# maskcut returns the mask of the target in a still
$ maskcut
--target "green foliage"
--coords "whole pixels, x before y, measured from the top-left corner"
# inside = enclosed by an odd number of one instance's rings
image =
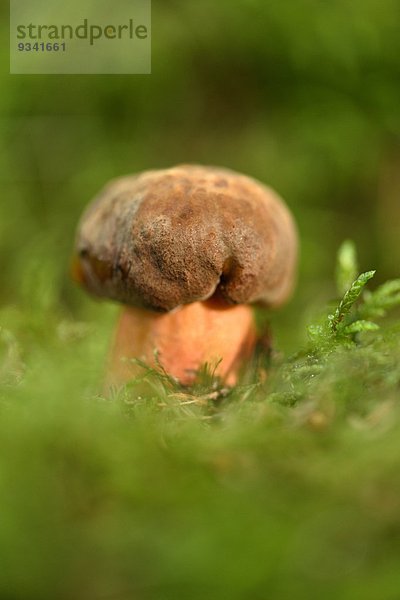
[[[346,319],[349,315],[355,304],[359,298],[365,286],[368,282],[375,275],[375,271],[369,271],[358,276],[356,280],[351,285],[349,289],[345,293],[334,314],[329,316],[328,318],[330,322],[331,330],[335,335],[345,331],[346,327],[345,325]]]
[[[360,309],[360,313],[370,318],[386,317],[388,311],[399,306],[400,306],[400,279],[399,279],[389,281],[378,287],[375,291],[366,293],[364,295],[364,302]]]
[[[398,305],[398,281],[386,283],[367,293],[364,286],[373,277],[371,271],[352,281],[335,309],[325,312],[305,348],[288,357],[274,350],[266,375],[263,361],[249,367],[236,389],[225,388],[206,364],[196,385],[187,390],[162,370],[142,365],[143,375],[108,397],[100,394],[101,371],[114,315],[104,307],[95,307],[85,321],[77,321],[53,306],[38,302],[30,313],[10,306],[0,312],[0,510],[0,596],[5,598],[60,599],[94,598],[193,599],[293,598],[362,599],[395,598],[398,591],[400,484],[400,321],[381,319],[381,328],[361,318],[361,314],[376,318]]]
[[[376,271],[372,270],[356,276],[357,258],[354,242],[350,241],[345,241],[338,251],[336,273],[336,282],[339,293],[344,294],[334,312],[330,314],[319,323],[310,325],[308,329],[310,338],[314,345],[313,350],[317,355],[323,348],[326,353],[337,344],[347,344],[356,342],[359,334],[378,331],[379,326],[373,319],[385,317],[390,310],[400,306],[400,280],[389,281],[382,285],[372,292],[364,288],[375,275]]]
[[[362,320],[353,321],[353,322],[343,328],[343,335],[350,335],[363,332],[370,331],[375,331],[380,328],[377,324],[370,321]]]

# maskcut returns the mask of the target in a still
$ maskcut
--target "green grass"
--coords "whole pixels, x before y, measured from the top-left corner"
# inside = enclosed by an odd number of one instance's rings
[[[262,355],[231,392],[206,373],[191,391],[181,388],[163,374],[144,369],[142,377],[108,399],[100,394],[102,366],[115,311],[98,305],[82,323],[58,311],[49,301],[30,310],[9,306],[1,312],[0,353],[0,597],[7,599],[195,599],[352,598],[397,600],[399,585],[400,494],[400,321],[394,315],[382,319],[385,311],[399,304],[399,282],[392,282],[367,293],[365,285],[373,273],[358,277],[353,245],[346,243],[339,253],[337,284],[344,297],[321,311],[309,329],[309,341],[293,355],[286,356],[274,349],[265,381]],[[380,318],[380,327],[371,323]]]

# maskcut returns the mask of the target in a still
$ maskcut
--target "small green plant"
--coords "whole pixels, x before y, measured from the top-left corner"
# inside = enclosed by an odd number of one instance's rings
[[[340,405],[345,416],[354,410],[358,413],[366,412],[372,401],[364,387],[369,380],[371,392],[378,383],[385,391],[379,390],[381,394],[393,393],[399,379],[397,364],[398,348],[397,337],[390,328],[390,322],[386,321],[382,329],[376,321],[388,315],[389,311],[400,306],[400,279],[391,280],[371,291],[365,289],[376,273],[374,269],[358,275],[357,255],[354,243],[346,240],[339,249],[336,270],[336,286],[339,297],[318,319],[307,328],[309,336],[308,343],[303,348],[273,367],[273,387],[269,397],[278,404],[291,407],[311,404],[313,410],[326,402],[330,403],[330,410],[337,413]]]
[[[337,343],[356,343],[358,334],[376,331],[380,328],[375,320],[386,316],[388,311],[400,305],[400,279],[391,280],[380,286],[372,292],[365,289],[366,285],[375,276],[376,270],[371,270],[357,275],[358,270],[356,249],[352,241],[347,240],[343,243],[338,252],[336,272],[336,284],[338,293],[343,295],[334,311],[327,316],[320,324],[309,326],[309,334],[314,343],[314,349],[332,347]]]

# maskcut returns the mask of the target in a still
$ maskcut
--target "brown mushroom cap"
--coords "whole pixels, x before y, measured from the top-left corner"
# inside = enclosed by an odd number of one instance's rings
[[[77,262],[75,266],[76,277],[92,294],[113,299],[126,304],[140,306],[159,311],[168,311],[185,304],[209,298],[216,292],[230,304],[259,302],[269,306],[279,305],[286,300],[293,287],[297,252],[297,235],[291,215],[281,199],[270,189],[250,178],[225,169],[198,166],[182,165],[171,169],[145,172],[136,176],[128,176],[112,181],[89,206],[81,219],[76,240]]]

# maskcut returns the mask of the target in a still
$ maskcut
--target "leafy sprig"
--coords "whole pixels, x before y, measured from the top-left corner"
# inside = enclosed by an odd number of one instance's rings
[[[391,280],[385,283],[372,292],[366,289],[367,285],[375,275],[376,271],[372,269],[357,276],[358,268],[357,254],[354,242],[347,240],[341,246],[338,252],[336,271],[336,284],[338,293],[341,298],[333,312],[326,317],[318,324],[311,325],[308,330],[314,348],[320,354],[333,349],[336,343],[357,343],[358,335],[365,332],[373,332],[379,329],[376,319],[385,317],[390,310],[400,306],[400,279]]]
[[[364,273],[358,276],[345,293],[334,313],[328,316],[331,332],[334,334],[338,334],[342,333],[346,334],[364,331],[367,330],[375,329],[378,327],[373,323],[363,320],[356,319],[351,323],[347,324],[347,317],[349,317],[352,310],[355,306],[362,293],[364,288],[370,279],[374,277],[376,271],[372,270]],[[350,325],[352,325],[354,330],[352,332]]]

